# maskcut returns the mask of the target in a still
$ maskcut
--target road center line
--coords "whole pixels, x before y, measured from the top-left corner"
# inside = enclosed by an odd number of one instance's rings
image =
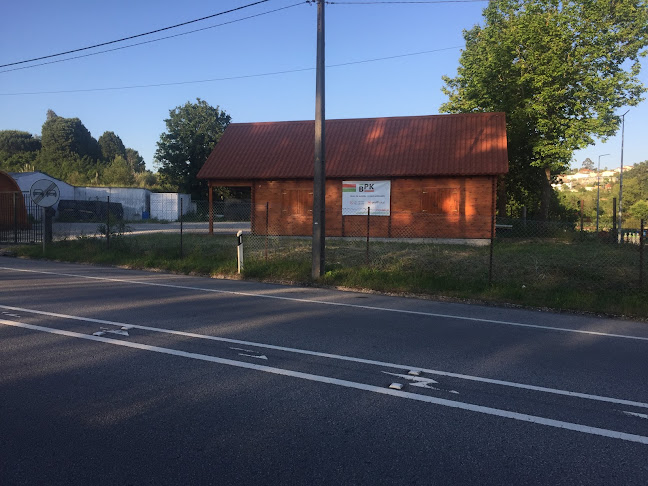
[[[143,281],[91,276],[72,274],[5,267],[0,267],[3,270],[59,276],[97,280],[138,285],[149,286],[223,294],[288,301],[302,303],[342,307],[366,310],[432,317],[513,326],[525,328],[574,333],[604,337],[619,338],[648,342],[648,337],[625,335],[556,327],[521,323],[517,322],[452,315],[372,306],[335,302],[260,294],[255,293],[205,288],[193,286],[186,286]]]
[[[68,331],[38,326],[0,319],[0,324],[74,338],[82,339],[119,346],[171,355],[253,370],[339,386],[407,399],[468,411],[563,429],[588,434],[648,445],[648,437],[551,419],[525,414],[428,396],[339,379],[232,360],[166,348],[110,339]]]
[[[227,338],[174,330],[131,324],[127,324],[120,322],[75,316],[16,307],[0,305],[0,308],[4,309],[72,320],[117,326],[122,328],[137,329],[180,336],[235,344],[319,357],[389,368],[408,370],[415,369],[425,373],[484,383],[504,386],[559,395],[617,404],[633,406],[641,408],[648,408],[648,403],[627,400],[550,388],[486,378],[431,369],[427,369],[409,365],[405,365],[320,352]]]

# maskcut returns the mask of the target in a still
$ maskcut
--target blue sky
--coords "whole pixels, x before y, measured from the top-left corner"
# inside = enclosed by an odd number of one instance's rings
[[[157,87],[63,93],[14,95],[18,93],[88,90],[225,78],[315,67],[316,6],[301,3],[285,10],[171,39],[69,61],[0,73],[0,129],[17,129],[39,134],[48,108],[63,117],[79,117],[96,139],[105,131],[116,132],[127,146],[139,150],[149,168],[153,168],[153,155],[170,109],[199,98],[230,113],[234,122],[314,119],[315,70],[285,74]],[[437,114],[445,98],[441,91],[443,75],[455,75],[463,40],[461,31],[481,22],[481,12],[487,2],[421,5],[352,5],[332,4],[326,6],[327,65],[436,50],[440,51],[387,60],[328,68],[326,76],[326,115],[328,119]],[[0,21],[0,65],[129,36],[252,3],[253,0],[222,0],[215,2],[200,0],[141,2],[118,0],[110,2],[24,0],[6,3]],[[648,122],[648,102],[644,102],[626,115],[624,164],[628,165],[648,159],[644,132]],[[272,0],[257,6],[146,38],[150,39],[210,26],[296,4],[298,0]],[[588,156],[596,163],[600,154],[612,154],[601,159],[601,166],[618,167],[622,142],[619,136],[576,153],[574,167]],[[644,68],[640,79],[648,85],[648,71]]]

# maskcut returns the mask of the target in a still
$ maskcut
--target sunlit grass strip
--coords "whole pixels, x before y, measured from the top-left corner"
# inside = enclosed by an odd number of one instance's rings
[[[494,250],[493,285],[488,285],[489,248],[468,246],[398,241],[378,241],[370,243],[368,265],[366,241],[359,239],[332,239],[327,242],[327,266],[325,274],[319,283],[326,285],[391,292],[419,294],[560,309],[577,310],[644,317],[648,317],[648,286],[639,289],[639,248],[635,245],[617,245],[594,240],[576,241],[507,238],[496,242]],[[108,250],[104,239],[86,238],[58,242],[48,246],[45,257],[56,260],[117,265],[140,269],[156,269],[189,274],[228,276],[236,276],[236,240],[235,236],[184,234],[182,257],[179,235],[161,234],[114,237]],[[272,281],[311,284],[311,243],[309,238],[293,238],[254,236],[249,235],[244,238],[244,277]],[[42,247],[35,245],[15,248],[20,255],[35,258],[43,257]]]

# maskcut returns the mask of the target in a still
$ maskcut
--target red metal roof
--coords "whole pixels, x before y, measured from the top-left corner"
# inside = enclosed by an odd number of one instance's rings
[[[326,120],[326,178],[361,178],[421,176],[476,175],[493,175],[506,173],[508,169],[505,113],[470,113],[462,114],[382,118]],[[314,145],[314,121],[275,122],[230,124],[198,174],[198,178],[217,179],[288,179],[313,177]]]

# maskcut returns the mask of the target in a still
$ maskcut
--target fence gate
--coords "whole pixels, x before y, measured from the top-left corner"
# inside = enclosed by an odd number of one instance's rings
[[[31,199],[29,193],[15,192],[0,192],[0,244],[17,244],[42,243],[43,239],[43,221],[44,209],[34,203]]]

